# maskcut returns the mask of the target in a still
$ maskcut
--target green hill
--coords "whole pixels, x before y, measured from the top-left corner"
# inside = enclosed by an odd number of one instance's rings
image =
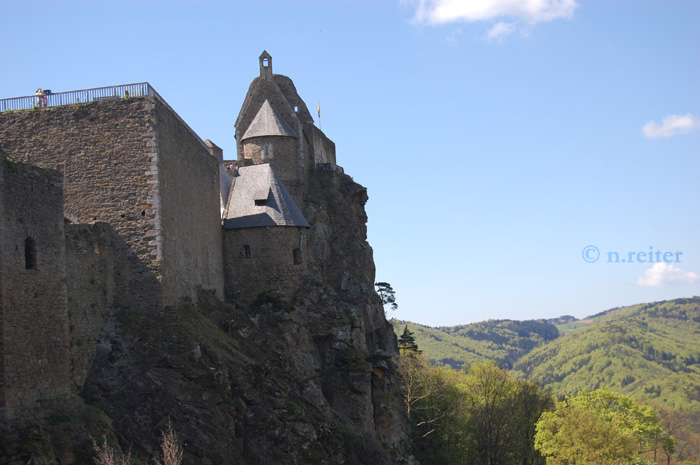
[[[656,403],[675,409],[700,412],[700,297],[637,305],[613,310],[598,317],[587,326],[534,349],[515,363],[513,369],[528,378],[542,384],[550,385],[556,393],[573,393],[581,389],[594,389],[604,384],[614,390],[639,399],[647,403]]]
[[[556,326],[544,320],[515,321],[509,320],[490,320],[478,323],[448,327],[433,328],[410,322],[395,320],[393,322],[395,331],[399,337],[406,326],[412,331],[419,347],[433,364],[450,366],[458,370],[477,361],[495,360],[502,366],[510,368],[515,361],[539,345],[555,339],[560,335]]]

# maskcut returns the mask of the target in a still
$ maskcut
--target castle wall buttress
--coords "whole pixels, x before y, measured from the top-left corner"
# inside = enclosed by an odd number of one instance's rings
[[[223,298],[224,277],[223,268],[219,160],[212,155],[207,147],[189,133],[182,122],[161,103],[156,104],[156,146],[159,156],[158,163],[161,218],[162,268],[165,305],[175,305],[181,297],[189,297],[196,301],[198,288],[214,292],[219,298]]]
[[[58,173],[19,163],[15,163],[2,159],[0,164],[0,313],[2,342],[0,346],[0,397],[2,414],[7,418],[19,415],[41,400],[63,398],[71,391],[69,377],[69,347],[63,214],[63,200],[60,177]]]

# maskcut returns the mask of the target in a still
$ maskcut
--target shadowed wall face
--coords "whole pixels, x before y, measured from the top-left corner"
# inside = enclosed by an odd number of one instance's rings
[[[61,397],[70,393],[69,370],[69,354],[63,214],[63,202],[60,174],[23,164],[8,163],[4,158],[0,162],[0,409],[6,417],[11,417],[23,407],[34,404],[37,400]]]

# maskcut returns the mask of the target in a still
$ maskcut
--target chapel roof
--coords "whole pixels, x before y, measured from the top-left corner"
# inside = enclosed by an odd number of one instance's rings
[[[287,226],[310,227],[303,214],[269,164],[258,164],[239,168],[237,177],[235,177],[224,218],[224,229],[234,229],[273,226]]]
[[[267,136],[284,136],[297,137],[294,132],[273,108],[266,98],[259,110],[243,136],[240,140],[243,140],[254,137]]]

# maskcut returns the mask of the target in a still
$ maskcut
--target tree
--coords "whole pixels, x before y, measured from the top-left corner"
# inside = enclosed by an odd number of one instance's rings
[[[415,341],[414,333],[408,329],[407,325],[406,325],[402,334],[399,338],[398,342],[399,350],[401,354],[417,354],[421,353]]]
[[[462,437],[461,402],[458,384],[459,373],[449,369],[431,366],[421,355],[415,354],[400,354],[396,359],[398,376],[404,395],[404,400],[410,423],[413,452],[423,465],[455,464],[466,463],[459,459],[466,456],[460,445]]]
[[[386,282],[376,282],[375,285],[376,291],[379,295],[381,299],[383,306],[390,305],[390,309],[394,311],[398,309],[398,304],[396,303],[395,292],[390,284]]]
[[[548,465],[581,465],[629,461],[645,452],[654,450],[663,445],[658,442],[662,432],[659,418],[651,408],[643,405],[628,397],[603,388],[590,392],[583,392],[557,403],[555,410],[542,415],[536,425],[535,448],[546,457]]]

